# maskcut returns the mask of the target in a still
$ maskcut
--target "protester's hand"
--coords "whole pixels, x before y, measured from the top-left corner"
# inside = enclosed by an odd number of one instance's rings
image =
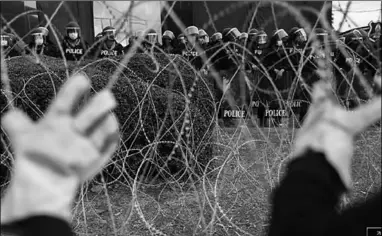
[[[325,154],[328,161],[337,171],[345,186],[349,189],[352,187],[351,168],[351,163],[353,152],[353,143],[355,135],[365,130],[367,127],[376,122],[381,118],[381,96],[376,97],[366,104],[353,111],[347,111],[339,105],[333,93],[329,82],[320,81],[314,85],[312,97],[313,102],[309,109],[306,120],[297,135],[294,146],[294,157],[300,156],[309,148]],[[381,79],[379,74],[379,78],[375,78],[376,83],[381,87]]]
[[[32,121],[26,114],[19,110],[13,110],[4,115],[1,123],[10,139],[15,156],[14,171],[10,184],[1,206],[1,223],[8,223],[12,221],[35,215],[47,215],[57,217],[71,222],[71,208],[79,185],[85,181],[95,176],[108,161],[117,148],[118,142],[118,124],[116,119],[110,111],[116,107],[116,102],[110,90],[103,90],[95,96],[77,113],[73,114],[81,98],[90,88],[90,81],[83,75],[77,74],[64,85],[43,118],[36,122]]]

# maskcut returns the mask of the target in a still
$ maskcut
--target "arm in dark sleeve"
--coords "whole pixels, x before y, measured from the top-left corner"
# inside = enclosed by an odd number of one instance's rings
[[[339,176],[335,170],[326,159],[324,154],[312,151],[308,151],[304,156],[294,160],[289,164],[286,176],[273,194],[272,198],[273,202],[271,220],[271,224],[269,230],[269,236],[290,235],[298,236],[307,235],[316,236],[347,235],[361,236],[366,235],[366,227],[379,227],[381,224],[381,194],[365,203],[346,210],[341,213],[336,211],[336,207],[339,202],[340,195],[345,192],[345,187],[341,181]]]
[[[1,232],[6,233],[17,236],[74,236],[74,235],[70,226],[67,222],[53,217],[47,216],[35,216],[5,225],[1,225]]]

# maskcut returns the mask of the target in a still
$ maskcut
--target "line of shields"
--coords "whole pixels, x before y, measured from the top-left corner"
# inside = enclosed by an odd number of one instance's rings
[[[309,73],[303,71],[300,76],[296,75],[295,71],[286,71],[280,76],[276,76],[269,71],[265,72],[261,69],[245,70],[240,67],[234,70],[219,72],[223,85],[223,89],[217,89],[217,107],[219,112],[218,117],[220,124],[226,126],[233,126],[244,123],[249,126],[272,127],[300,127],[311,103],[310,96],[311,88],[313,83],[319,80],[319,76],[313,71]],[[372,75],[363,72],[362,80],[354,70],[346,73],[338,69],[333,69],[332,77],[333,91],[338,99],[338,103],[350,110],[363,103],[367,102],[372,96],[367,91],[373,90]],[[366,85],[363,79],[366,78]]]

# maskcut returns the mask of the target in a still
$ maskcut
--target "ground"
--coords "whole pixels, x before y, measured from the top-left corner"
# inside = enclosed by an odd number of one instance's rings
[[[82,195],[77,203],[73,225],[77,235],[135,235],[139,236],[152,235],[264,235],[267,225],[267,219],[270,207],[269,194],[282,177],[284,167],[288,160],[292,141],[297,129],[273,128],[259,129],[255,127],[240,126],[239,128],[225,128],[217,127],[216,132],[216,145],[214,156],[218,161],[220,166],[217,180],[212,182],[206,178],[196,181],[192,184],[181,185],[175,182],[164,184],[157,183],[147,184],[138,188],[117,183],[106,185],[93,186]],[[369,129],[357,138],[353,166],[354,189],[349,196],[350,205],[358,201],[363,201],[381,189],[381,132],[380,127],[374,127]]]

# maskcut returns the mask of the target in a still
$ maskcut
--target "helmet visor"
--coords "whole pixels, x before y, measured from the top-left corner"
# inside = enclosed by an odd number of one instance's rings
[[[234,41],[238,39],[241,35],[241,34],[237,28],[235,28],[231,29],[228,33],[228,37],[229,37],[231,41]]]
[[[328,34],[326,33],[317,33],[316,36],[318,41],[322,43],[326,42],[328,38]]]
[[[302,42],[306,42],[307,40],[307,35],[305,31],[306,30],[300,29],[295,32],[296,38],[298,41]]]
[[[283,40],[284,38],[288,37],[288,35],[285,30],[281,29],[279,30],[277,30],[275,34],[275,36],[276,34],[279,40]]]
[[[68,27],[67,32],[68,34],[73,33],[78,33],[79,35],[79,29],[69,28]]]
[[[7,47],[8,45],[9,36],[5,35],[1,35],[1,46],[3,47]]]
[[[153,44],[154,43],[156,43],[157,39],[157,34],[155,33],[149,33],[147,36],[147,41]]]
[[[114,29],[112,30],[108,30],[104,32],[104,35],[109,39],[115,39],[115,34],[116,30]]]

